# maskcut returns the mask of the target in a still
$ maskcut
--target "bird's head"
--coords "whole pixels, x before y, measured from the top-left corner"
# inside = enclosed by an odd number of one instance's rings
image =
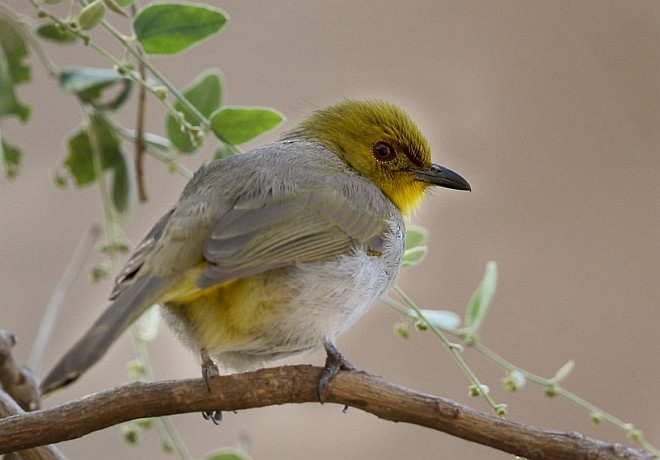
[[[431,162],[431,155],[428,143],[417,127],[405,112],[390,103],[372,100],[346,100],[337,104],[316,111],[285,136],[285,138],[298,138],[319,142],[337,155],[362,175],[372,180],[398,208],[404,216],[410,215],[417,207],[429,187],[436,186],[460,190],[470,190],[470,186],[464,178],[449,169]]]

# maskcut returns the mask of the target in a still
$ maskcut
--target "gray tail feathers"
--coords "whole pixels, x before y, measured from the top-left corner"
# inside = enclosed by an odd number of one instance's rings
[[[104,355],[110,346],[132,322],[133,322],[150,306],[158,301],[168,284],[166,279],[152,277],[135,281],[133,285],[127,287],[105,311],[89,330],[60,360],[41,383],[42,394],[48,393],[73,382]]]

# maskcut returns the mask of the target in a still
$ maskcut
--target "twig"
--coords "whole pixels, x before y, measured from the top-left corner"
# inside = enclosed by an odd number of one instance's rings
[[[15,344],[14,336],[6,330],[0,330],[0,381],[3,390],[0,390],[0,418],[24,414],[24,409],[33,410],[39,407],[37,384],[36,380],[30,370],[20,366],[13,357],[11,350]],[[65,458],[54,446],[42,446],[32,449],[25,450],[14,456],[5,456],[6,459],[35,460],[61,460]]]
[[[136,181],[138,193],[138,199],[141,204],[148,200],[144,178],[144,174],[143,163],[145,150],[144,127],[146,115],[146,88],[139,85],[138,93],[136,121],[135,154],[134,160],[136,177]],[[142,59],[137,64],[139,74],[142,80],[146,81],[146,70]],[[131,11],[132,17],[138,13],[135,4],[131,4]],[[142,55],[141,49],[138,49],[139,54]]]
[[[12,333],[5,330],[0,330],[0,387],[6,391],[16,402],[24,410],[35,410],[40,407],[38,385],[35,376],[28,368],[20,366],[13,357],[11,350],[15,344],[15,339]]]
[[[294,403],[317,402],[317,383],[323,369],[317,367],[301,365],[263,369],[259,371],[212,378],[210,394],[203,379],[132,383],[91,395],[53,408],[15,416],[0,420],[0,453],[78,438],[91,432],[133,419],[209,410],[235,410]],[[652,459],[653,455],[630,448],[593,439],[578,433],[552,431],[501,419],[446,399],[424,394],[389,383],[377,377],[361,372],[342,371],[332,378],[326,394],[326,402],[352,406],[387,420],[416,424],[531,459],[556,460],[573,459],[607,460],[620,459]]]
[[[100,234],[100,229],[97,225],[93,225],[86,232],[83,238],[77,247],[65,271],[50,297],[42,318],[30,356],[27,362],[28,367],[32,369],[37,369],[45,348],[49,342],[64,299],[90,251],[93,247]]]

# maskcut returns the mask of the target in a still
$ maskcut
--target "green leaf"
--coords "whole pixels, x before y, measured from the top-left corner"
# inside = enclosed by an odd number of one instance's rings
[[[420,246],[425,246],[428,239],[428,231],[424,227],[413,225],[407,225],[406,231],[405,246],[406,250],[414,248]]]
[[[69,43],[77,41],[77,36],[68,30],[54,23],[44,24],[37,28],[37,34],[43,38],[60,43]]]
[[[64,160],[64,165],[75,182],[78,187],[92,183],[96,178],[94,168],[91,148],[88,136],[86,131],[83,130],[68,139],[68,153]]]
[[[0,16],[0,48],[4,51],[8,64],[9,72],[11,81],[15,84],[25,82],[30,80],[30,68],[21,62],[28,54],[28,47],[23,38],[17,26],[8,18],[4,16]]]
[[[4,167],[5,173],[6,178],[11,179],[15,178],[17,175],[21,160],[21,154],[20,150],[16,147],[5,142],[3,138],[0,141],[0,146],[2,161]]]
[[[571,359],[565,363],[556,373],[554,377],[550,379],[554,384],[558,383],[566,378],[570,374],[573,369],[575,365],[575,360]]]
[[[30,111],[29,107],[20,103],[16,97],[14,89],[14,81],[11,74],[10,61],[5,53],[4,49],[0,46],[0,119],[9,116],[17,116],[21,121],[25,122],[29,117]]]
[[[460,316],[451,311],[437,310],[431,310],[425,309],[421,311],[425,319],[434,326],[447,330],[457,329],[460,324]],[[411,309],[408,315],[415,319],[420,319],[414,310]]]
[[[222,10],[204,5],[193,3],[157,3],[142,9],[133,22],[133,29],[138,40],[147,54],[175,54],[219,31],[227,21],[227,15]]]
[[[251,460],[252,458],[247,454],[235,448],[226,447],[222,448],[216,449],[207,453],[203,456],[201,460]]]
[[[85,186],[95,181],[96,177],[93,160],[93,153],[88,133],[88,129],[82,129],[68,139],[68,153],[64,160],[64,165],[74,180],[77,186]],[[103,170],[121,168],[125,163],[123,152],[121,151],[119,139],[114,130],[104,118],[97,116],[92,118],[91,129],[94,133],[100,144],[101,156],[101,165]]]
[[[412,248],[405,250],[402,262],[402,268],[413,266],[420,264],[426,257],[428,250],[427,246],[417,246]]]
[[[218,70],[212,69],[205,72],[198,77],[185,88],[183,94],[188,101],[203,115],[208,118],[221,105],[222,95],[222,80],[221,75]],[[187,153],[194,152],[196,148],[191,141],[188,133],[181,130],[181,126],[173,116],[168,114],[166,121],[166,127],[167,135],[173,144],[179,151]],[[176,110],[182,113],[186,121],[195,125],[198,123],[188,110],[185,109],[181,103],[177,101],[174,106]]]
[[[211,116],[211,129],[221,141],[230,144],[237,145],[247,142],[260,135],[275,128],[281,124],[284,119],[283,115],[273,109],[254,107],[223,107],[214,112]]]
[[[485,274],[480,284],[471,297],[465,316],[465,326],[474,332],[479,328],[484,318],[491,303],[496,288],[497,280],[497,264],[493,261],[489,261],[486,266]]]
[[[77,19],[77,21],[81,29],[86,30],[90,30],[96,27],[103,19],[107,8],[103,0],[95,0],[86,5],[81,11]]]
[[[123,155],[120,155],[113,167],[114,171],[112,182],[112,200],[115,210],[120,214],[125,214],[128,212],[132,195],[132,186],[133,182],[131,179],[127,162],[127,158]]]
[[[116,0],[116,2],[119,6],[124,7],[131,5],[134,1],[135,0]]]
[[[128,100],[132,87],[132,83],[130,79],[122,75],[111,69],[103,69],[82,67],[65,69],[60,72],[59,81],[61,87],[66,91],[77,95],[82,101],[90,104],[100,110],[115,110],[120,107]],[[110,90],[117,88],[120,90],[115,94],[110,94]],[[101,99],[104,95],[106,99]]]
[[[240,150],[235,146],[230,144],[220,143],[214,152],[212,160],[216,160],[224,158],[235,155],[240,153]]]

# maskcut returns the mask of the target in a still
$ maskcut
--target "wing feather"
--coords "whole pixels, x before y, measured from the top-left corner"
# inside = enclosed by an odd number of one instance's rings
[[[263,199],[238,203],[215,223],[204,245],[204,256],[209,263],[197,282],[200,287],[207,287],[234,279],[299,263],[326,259],[347,253],[367,244],[372,238],[381,234],[385,230],[384,219],[368,209],[359,209],[343,194],[333,188],[326,187],[308,190],[298,190],[283,198],[267,200]]]

